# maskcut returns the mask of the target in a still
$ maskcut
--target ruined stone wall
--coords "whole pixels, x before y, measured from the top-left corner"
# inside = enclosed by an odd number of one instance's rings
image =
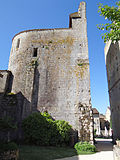
[[[11,88],[12,75],[10,71],[4,70],[0,70],[0,93],[3,93],[10,92]]]
[[[106,61],[107,77],[108,81],[109,95],[111,111],[112,125],[113,129],[113,133],[114,139],[120,138],[120,131],[119,127],[120,121],[120,42],[118,42],[114,44],[110,42],[106,44],[105,51]]]
[[[88,48],[87,36],[86,19],[86,14],[85,16],[86,8],[85,3],[81,1],[79,9],[80,13],[78,12],[70,15],[70,28],[66,29],[54,29],[40,30],[38,29],[34,30],[24,31],[16,35],[13,39],[12,47],[10,56],[9,65],[9,70],[13,73],[14,77],[12,89],[12,92],[16,93],[20,92],[25,96],[23,107],[23,111],[22,118],[37,110],[42,112],[47,110],[55,119],[62,119],[68,121],[78,132],[80,139],[84,140],[93,141],[93,127],[91,106],[90,85],[89,69]]]
[[[9,139],[12,140],[20,140],[22,137],[21,125],[22,119],[22,113],[24,97],[23,96],[21,93],[14,94],[8,93],[4,94],[0,94],[0,120],[1,118],[7,120],[9,119],[13,122],[11,123],[17,125],[17,129],[13,130],[9,130]],[[7,140],[8,136],[7,130],[2,130],[1,128],[0,133],[0,140],[5,141]]]
[[[12,139],[17,139],[17,138],[21,139],[21,130],[22,114],[22,110],[23,104],[22,104],[25,98],[21,93],[19,93],[15,94],[11,93],[11,89],[13,78],[13,76],[11,72],[6,70],[0,70],[0,119],[10,119],[14,122],[13,123],[17,124],[18,128],[17,130],[13,132],[11,129],[9,132],[9,139],[14,140]],[[0,132],[0,140],[4,141],[7,140],[8,136],[8,133],[4,130],[1,129]]]

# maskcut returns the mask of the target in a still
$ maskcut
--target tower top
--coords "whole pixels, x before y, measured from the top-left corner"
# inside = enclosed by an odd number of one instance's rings
[[[72,19],[81,18],[82,19],[86,19],[86,2],[80,2],[79,9],[78,7],[78,12],[77,12],[70,14],[70,15],[69,18],[70,16],[69,26],[71,29],[72,25]]]
[[[76,17],[77,18],[84,18],[82,19],[86,18],[86,2],[80,2],[79,9],[78,7],[78,12],[77,12],[70,14],[71,19],[72,18]]]
[[[78,10],[78,15],[82,18],[86,18],[86,2],[82,2],[84,1],[80,2],[80,4]]]

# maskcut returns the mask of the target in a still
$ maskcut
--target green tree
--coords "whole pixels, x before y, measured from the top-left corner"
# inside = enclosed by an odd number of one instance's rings
[[[109,23],[103,24],[99,24],[98,27],[100,30],[106,30],[106,33],[102,34],[102,38],[104,39],[104,42],[106,42],[110,40],[113,42],[118,42],[120,39],[120,1],[118,1],[117,3],[116,1],[116,6],[113,6],[111,7],[107,5],[104,5],[100,3],[98,7],[98,11],[100,14],[102,16],[109,21],[111,22]]]

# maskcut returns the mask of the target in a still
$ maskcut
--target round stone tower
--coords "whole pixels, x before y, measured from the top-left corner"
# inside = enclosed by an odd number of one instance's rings
[[[11,52],[10,57],[9,65],[9,69],[12,73],[14,77],[13,80],[12,92],[16,93],[20,92],[24,96],[23,109],[23,118],[30,114],[32,112],[38,110],[42,112],[47,110],[55,119],[62,119],[68,121],[78,132],[80,139],[89,141],[93,141],[92,132],[92,121],[90,88],[89,66],[88,49],[87,35],[86,18],[86,6],[85,2],[81,2],[79,8],[78,12],[74,13],[70,15],[70,28],[63,29],[37,29],[24,31],[17,34],[13,39]]]

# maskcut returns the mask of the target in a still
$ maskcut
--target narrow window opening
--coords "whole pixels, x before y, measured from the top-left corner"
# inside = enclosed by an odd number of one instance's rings
[[[19,48],[20,44],[20,39],[17,40],[17,44],[16,48]]]
[[[33,57],[37,57],[37,54],[38,48],[34,48]]]
[[[0,72],[0,78],[3,78],[3,76]]]
[[[72,19],[80,19],[82,17],[72,17]]]

